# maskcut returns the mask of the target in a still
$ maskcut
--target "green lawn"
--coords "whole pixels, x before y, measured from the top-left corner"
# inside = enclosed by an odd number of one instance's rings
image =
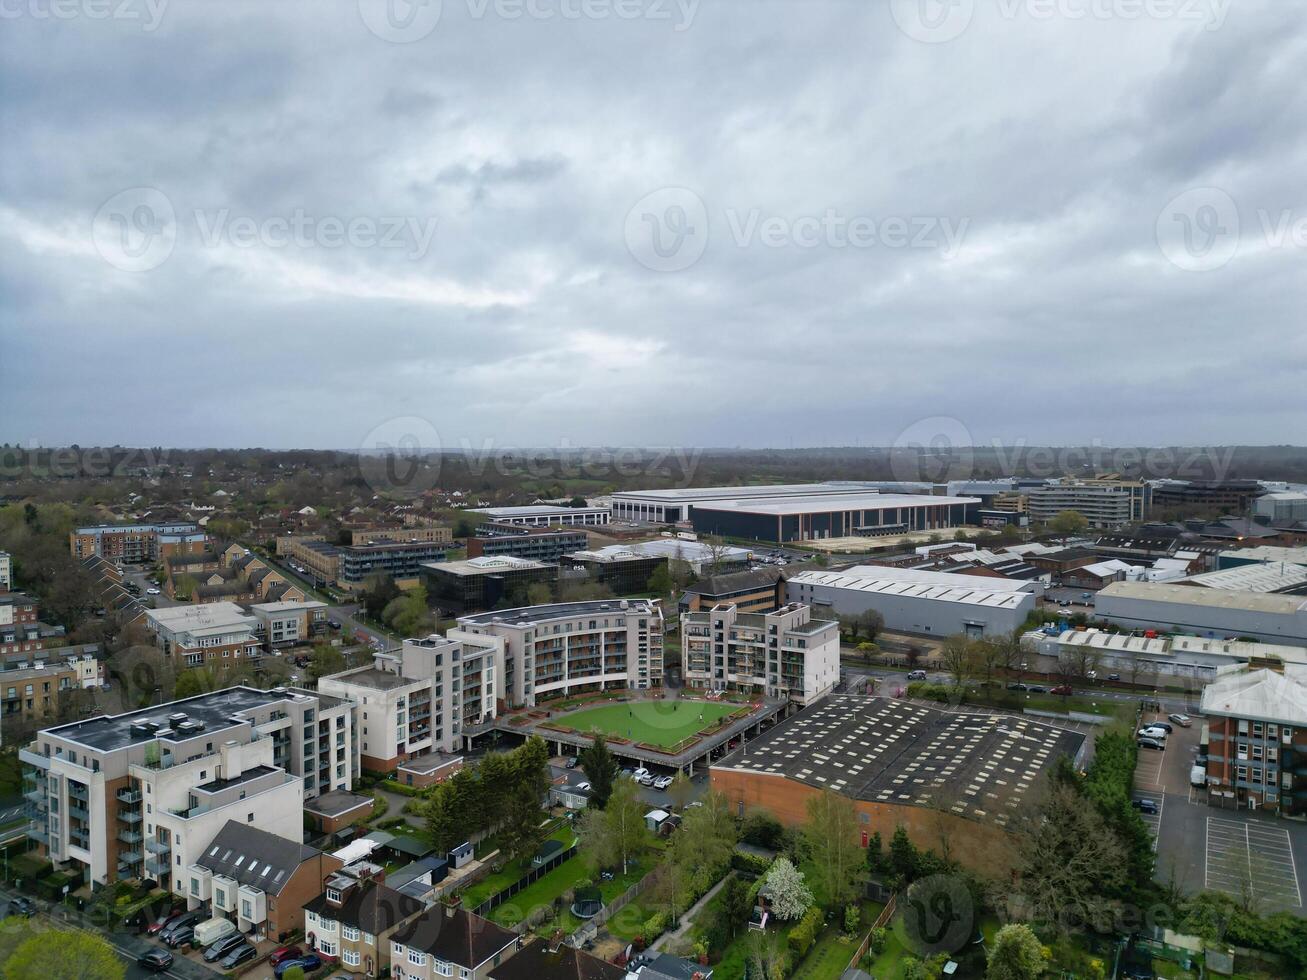
[[[857,933],[851,937],[844,935],[837,924],[830,925],[820,934],[811,949],[792,974],[793,980],[837,980],[848,967],[859,943],[883,909],[883,905],[873,902],[863,902],[861,909],[862,913]]]
[[[589,870],[579,856],[574,856],[561,864],[536,882],[490,912],[488,917],[503,926],[511,927],[522,921],[532,909],[542,905],[550,906],[565,891],[575,886],[577,882],[589,876]]]
[[[581,710],[552,720],[557,724],[582,732],[596,730],[641,742],[662,746],[672,746],[740,708],[739,704],[678,699],[619,703]]]

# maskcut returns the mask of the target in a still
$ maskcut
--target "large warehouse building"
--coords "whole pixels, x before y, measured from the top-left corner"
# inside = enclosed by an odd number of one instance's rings
[[[874,496],[880,492],[878,485],[873,483],[832,481],[808,484],[686,488],[616,492],[611,495],[611,512],[614,520],[656,523],[673,523],[689,520],[693,508],[697,506],[748,500],[769,499],[778,500],[822,496]]]
[[[1027,580],[1014,580],[879,566],[861,566],[839,571],[805,571],[789,579],[786,588],[788,602],[808,603],[818,610],[826,609],[840,616],[856,616],[870,609],[881,613],[886,629],[910,633],[947,636],[957,634],[976,636],[1011,632],[1021,626],[1035,609],[1038,584]]]
[[[1231,591],[1178,584],[1139,582],[1117,582],[1098,592],[1095,602],[1095,611],[1098,618],[1130,628],[1159,629],[1210,636],[1248,637],[1271,643],[1307,646],[1307,597]]]
[[[979,498],[910,494],[880,494],[866,495],[841,493],[837,495],[721,501],[693,506],[690,517],[696,532],[769,542],[786,542],[896,534],[914,531],[946,530],[974,523],[980,503]]]
[[[851,798],[859,812],[858,832],[863,847],[872,833],[888,841],[901,824],[920,847],[938,848],[941,834],[954,831],[969,844],[957,853],[962,861],[977,870],[1003,872],[1012,858],[1006,831],[1024,807],[1036,801],[1046,773],[1062,755],[1081,763],[1086,741],[1085,735],[1018,717],[937,710],[896,699],[832,695],[790,717],[711,767],[711,788],[725,796],[734,813],[762,807],[790,826],[807,822],[806,802],[827,788]]]

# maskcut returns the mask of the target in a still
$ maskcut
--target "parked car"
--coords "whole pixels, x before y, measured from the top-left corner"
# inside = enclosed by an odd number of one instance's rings
[[[220,916],[216,916],[196,925],[194,929],[195,935],[194,944],[199,947],[207,947],[219,940],[238,932],[236,924],[230,920]]]
[[[151,587],[146,590],[147,595],[155,596],[161,594],[161,590],[156,587]]]
[[[274,973],[277,978],[281,978],[291,968],[298,966],[307,974],[316,970],[322,966],[322,961],[316,953],[311,952],[301,957],[286,959],[277,964],[274,968]]]
[[[1031,693],[1049,693],[1046,687],[1039,685],[1030,685],[1027,690]]]
[[[670,786],[673,781],[673,777],[665,775],[654,780],[653,784],[656,789],[661,790],[665,790]]]
[[[1109,673],[1107,676],[1107,680],[1117,682],[1121,681],[1121,675],[1118,673]]]
[[[1167,721],[1153,721],[1148,723],[1148,727],[1156,728],[1166,732],[1168,735],[1172,733],[1174,729],[1171,723]]]
[[[187,945],[195,945],[195,931],[194,926],[189,924],[170,932],[164,939],[165,944],[174,949]]]
[[[242,941],[240,944],[230,949],[220,961],[218,966],[225,971],[229,971],[238,965],[256,957],[257,953],[256,947],[247,942]]]
[[[926,680],[927,676],[926,672],[923,670],[917,669],[909,672],[906,678],[910,681],[922,681]]]
[[[139,956],[137,960],[138,966],[156,973],[168,970],[174,963],[174,955],[166,950],[155,948],[147,951]]]
[[[1007,685],[1007,690],[1018,691],[1026,691],[1029,689],[1027,685],[1021,682],[1012,682]]]
[[[1071,685],[1058,685],[1051,689],[1050,693],[1055,695],[1070,696],[1073,692]]]
[[[203,958],[206,962],[213,962],[220,959],[237,946],[245,942],[245,938],[239,931],[222,937],[212,942],[206,947]]]
[[[638,782],[642,785],[647,786],[652,786],[656,780],[651,773],[646,773],[642,776],[636,777]]]
[[[203,920],[203,914],[198,911],[190,911],[182,914],[174,919],[159,933],[159,938],[165,941],[175,932],[183,928],[191,928],[196,924]]]
[[[186,913],[184,906],[173,906],[167,911],[161,914],[147,926],[146,931],[147,935],[157,935],[176,920],[180,916]]]
[[[287,959],[298,958],[303,955],[303,951],[297,946],[283,946],[273,951],[269,957],[269,962],[274,966]]]
[[[1173,713],[1168,716],[1169,720],[1175,724],[1186,728],[1192,726],[1192,719],[1186,715],[1178,713]]]
[[[22,916],[28,918],[34,916],[37,910],[35,903],[29,898],[22,896],[17,896],[9,901],[7,913],[8,916]]]
[[[1137,744],[1140,748],[1144,748],[1161,751],[1165,749],[1164,743],[1152,737],[1138,737]]]
[[[1155,726],[1150,725],[1138,730],[1137,735],[1141,737],[1153,738],[1161,741],[1165,739],[1168,733],[1165,730]]]
[[[1161,811],[1157,802],[1151,799],[1137,799],[1132,801],[1132,806],[1141,812],[1152,815],[1156,815]]]
[[[577,767],[578,763],[578,758],[574,756],[566,758],[565,765],[566,769],[573,769]]]

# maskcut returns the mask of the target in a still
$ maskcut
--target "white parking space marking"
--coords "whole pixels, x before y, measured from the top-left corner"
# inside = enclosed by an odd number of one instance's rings
[[[1280,904],[1301,908],[1302,898],[1289,836],[1286,830],[1251,821],[1238,821],[1215,817],[1207,817],[1205,856],[1205,884],[1207,888],[1216,889],[1240,897],[1249,889],[1256,898],[1272,900]]]

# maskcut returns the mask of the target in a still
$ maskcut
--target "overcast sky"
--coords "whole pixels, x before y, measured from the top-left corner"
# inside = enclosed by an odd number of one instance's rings
[[[801,446],[972,439],[978,443],[1305,443],[1307,410],[1307,4],[1245,0],[701,0],[360,0],[0,0],[0,442],[355,448],[414,434],[423,445],[571,446],[602,445]]]

